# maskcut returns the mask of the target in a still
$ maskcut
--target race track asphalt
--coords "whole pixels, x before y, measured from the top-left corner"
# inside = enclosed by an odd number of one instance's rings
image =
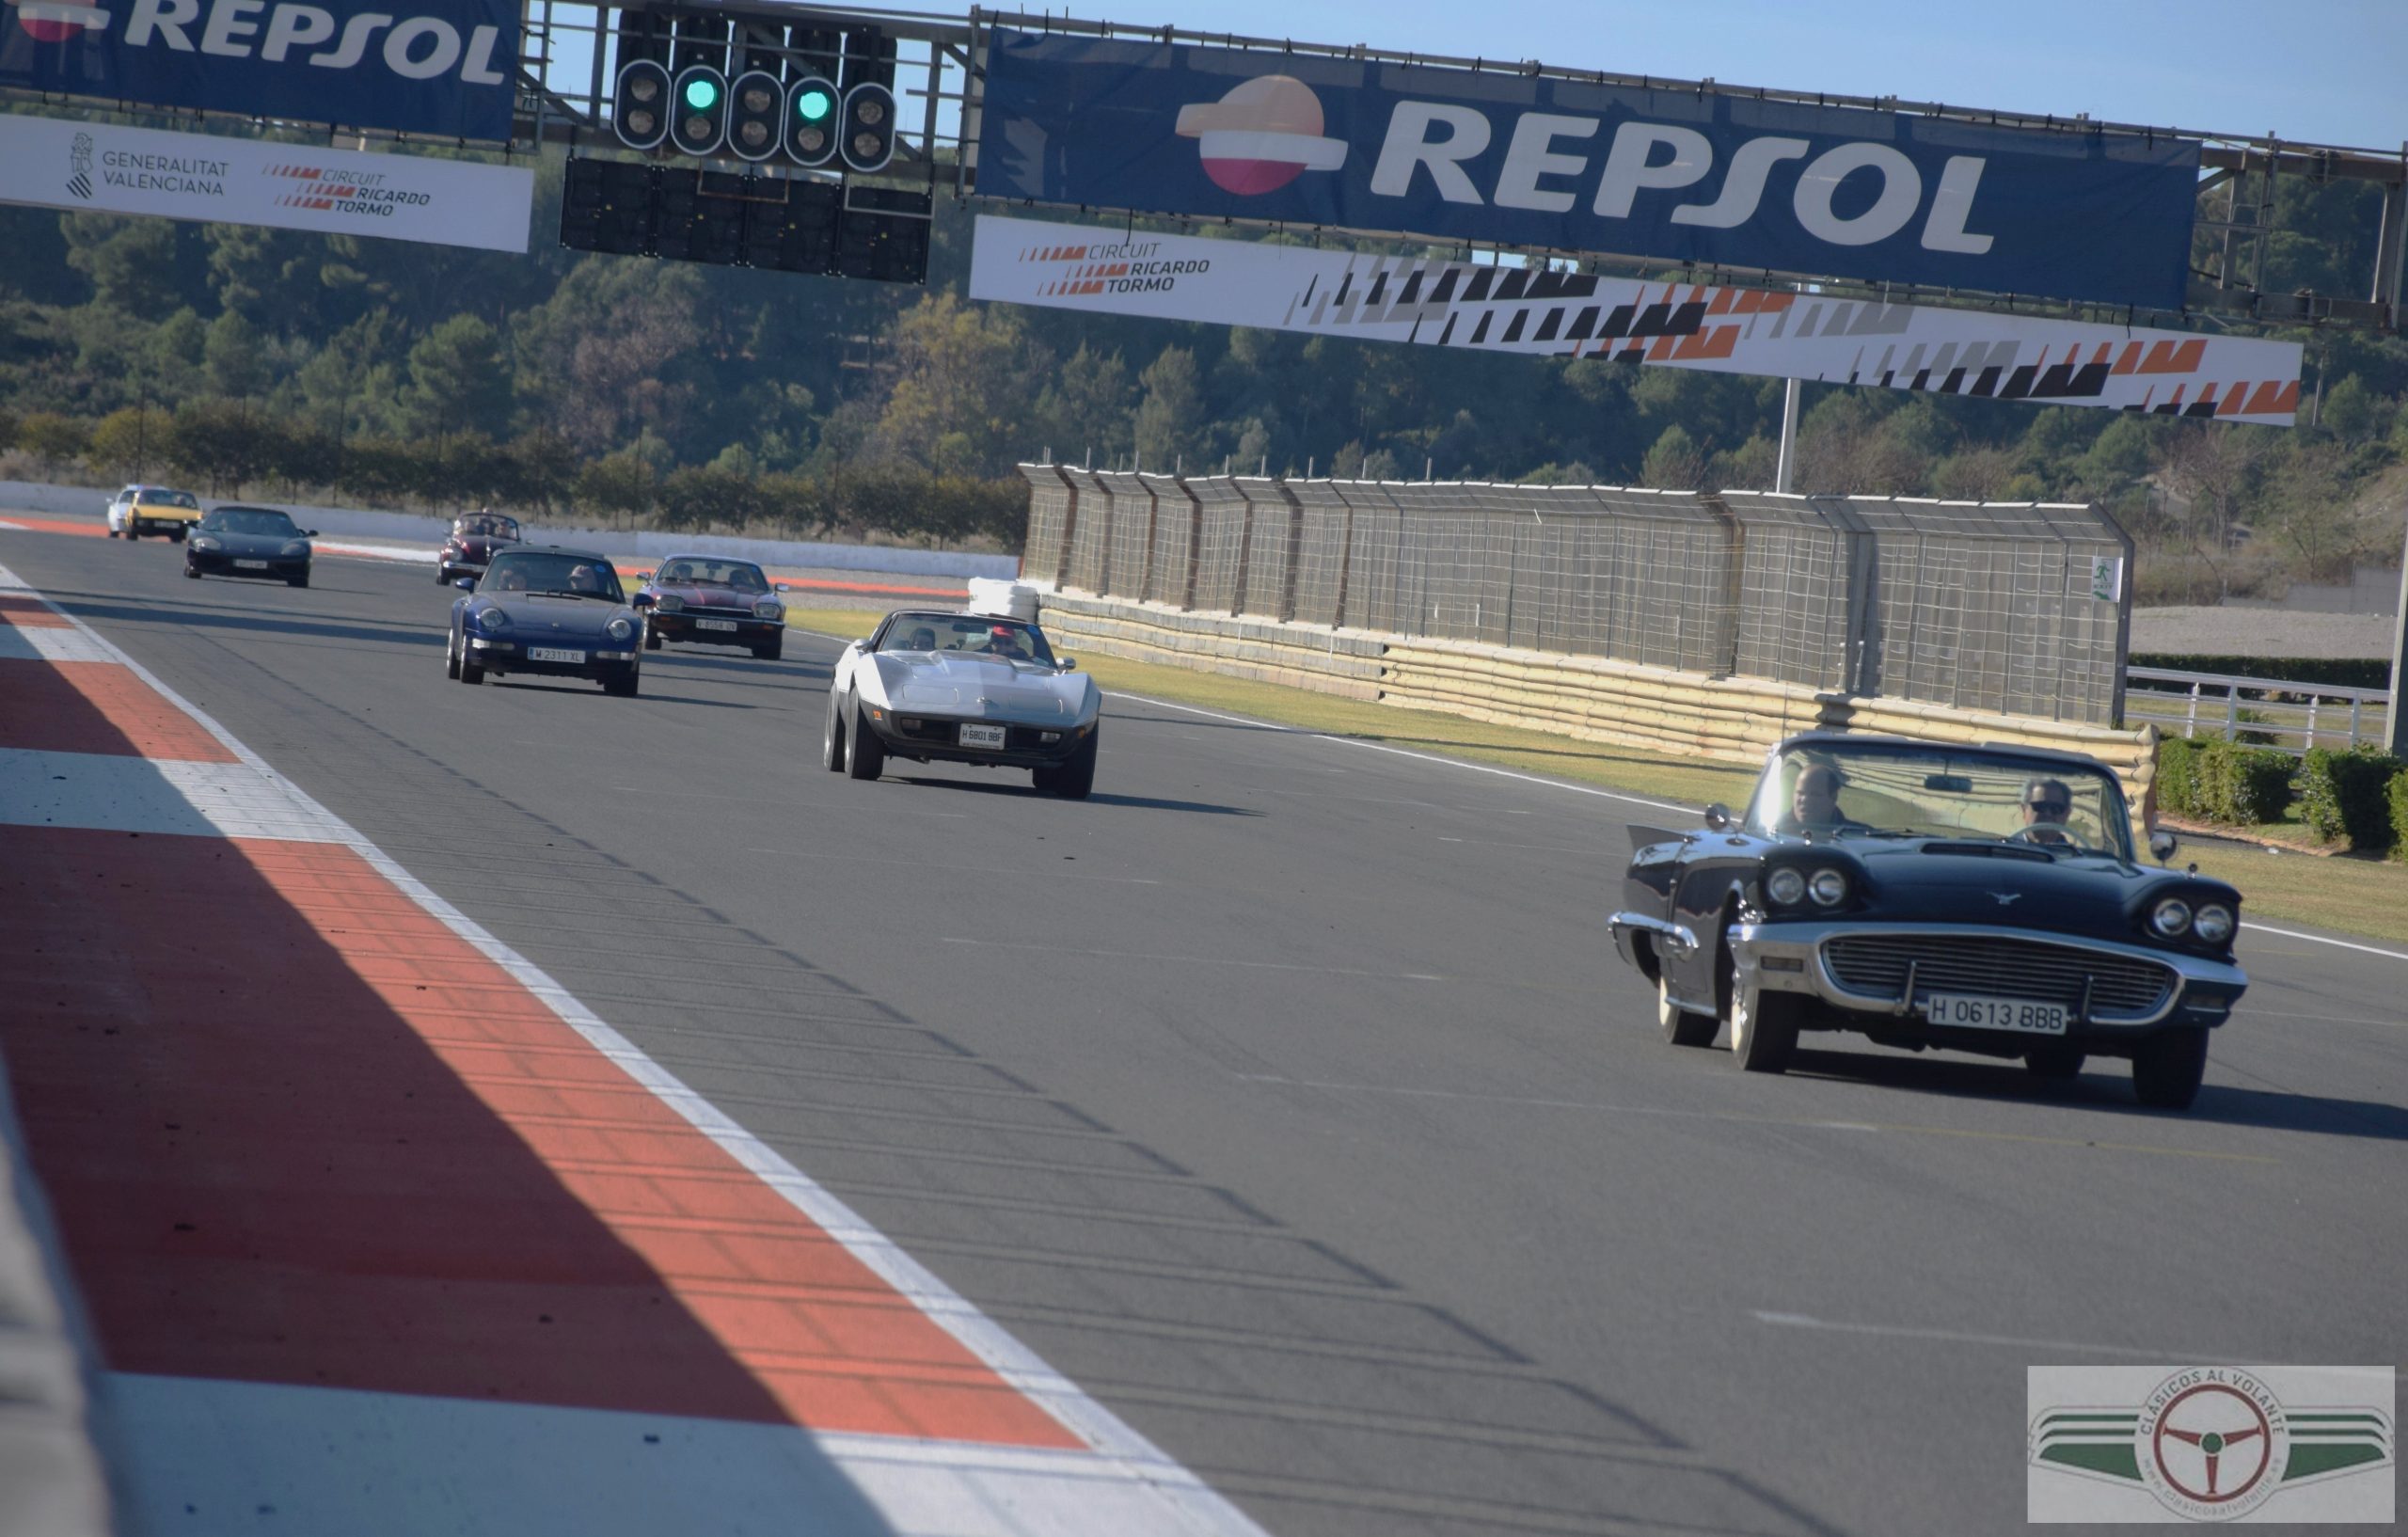
[[[1443,760],[1448,721],[1428,717],[1423,758],[1131,698],[1108,699],[1096,796],[1081,805],[1033,795],[1022,774],[902,764],[874,785],[823,772],[816,760],[832,640],[792,635],[783,663],[686,648],[647,655],[641,699],[576,685],[447,683],[441,667],[448,594],[419,569],[324,559],[311,589],[182,578],[172,546],[0,532],[0,562],[105,636],[878,1227],[1054,1366],[1277,1534],[2008,1531],[2024,1526],[2028,1364],[2392,1363],[2407,1337],[2408,959],[2251,929],[2241,951],[2255,982],[2189,1115],[2140,1110],[2119,1062],[2051,1090],[2010,1065],[1833,1045],[1773,1079],[1659,1039],[1651,993],[1606,940],[1634,821],[1679,814]]]

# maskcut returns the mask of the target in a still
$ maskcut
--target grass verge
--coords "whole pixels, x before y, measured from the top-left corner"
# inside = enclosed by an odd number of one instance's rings
[[[1364,703],[1249,680],[1091,655],[1078,663],[1106,689],[1404,749],[1491,764],[1695,807],[1718,800],[1737,807],[1753,787],[1753,769],[1689,760],[1397,706]],[[2408,865],[2367,859],[2273,852],[2207,838],[2186,836],[2181,860],[2197,863],[2201,873],[2229,881],[2243,893],[2248,915],[2273,922],[2291,921],[2382,940],[2408,943]],[[883,614],[866,609],[789,609],[791,626],[848,639],[868,634]]]

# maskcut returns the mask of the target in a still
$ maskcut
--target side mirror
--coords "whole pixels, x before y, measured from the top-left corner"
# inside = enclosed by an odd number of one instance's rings
[[[301,530],[300,538],[314,538],[320,536],[320,531],[312,529]]]
[[[630,602],[632,607],[640,610],[653,608],[657,601],[657,595],[648,592],[639,591],[632,595]]]
[[[1074,656],[1063,655],[1056,658],[1057,670],[1067,672],[1075,670],[1077,663],[1077,659]]]
[[[790,584],[781,581],[772,583],[774,591],[783,593],[790,590]]]
[[[463,591],[474,591],[478,578],[471,577],[455,578],[452,585]]]
[[[2178,847],[2178,839],[2172,832],[2156,831],[2149,837],[2149,851],[2162,865],[2169,861]]]
[[[1732,814],[1727,806],[1719,802],[1715,802],[1706,807],[1703,816],[1704,822],[1709,829],[1718,832],[1726,831],[1732,824]]]

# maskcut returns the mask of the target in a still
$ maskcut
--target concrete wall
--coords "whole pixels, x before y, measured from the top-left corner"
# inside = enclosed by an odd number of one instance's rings
[[[609,555],[654,558],[683,553],[713,554],[782,566],[823,570],[852,570],[945,578],[1011,578],[1019,574],[1018,557],[816,542],[754,539],[667,532],[590,530],[572,525],[527,522],[522,525],[532,538],[573,544]],[[252,501],[285,508],[305,525],[327,534],[439,545],[450,526],[447,518],[388,511],[314,507],[257,498]],[[98,515],[113,490],[0,481],[0,508],[53,515]],[[203,506],[217,506],[219,499],[203,498]]]

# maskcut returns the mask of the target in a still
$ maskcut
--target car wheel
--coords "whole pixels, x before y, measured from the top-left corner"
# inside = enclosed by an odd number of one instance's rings
[[[483,684],[485,680],[485,670],[469,659],[464,637],[459,670],[457,675],[459,681],[471,686]]]
[[[1072,756],[1053,772],[1053,784],[1049,786],[1039,786],[1063,799],[1081,800],[1087,799],[1092,792],[1100,737],[1100,725],[1094,728]]]
[[[305,572],[297,576],[288,578],[288,585],[294,588],[306,588],[309,586],[310,578],[309,573]]]
[[[663,641],[660,634],[647,626],[644,642],[644,649],[657,651],[662,648]]]
[[[198,579],[203,575],[189,560],[183,569],[183,574],[187,578]]]
[[[640,690],[640,673],[638,668],[631,664],[622,672],[605,675],[602,681],[605,692],[617,697],[636,697]]]
[[[846,766],[847,737],[840,717],[841,698],[832,688],[823,734],[823,767],[830,772],[843,771]]]
[[[128,543],[133,542],[140,538],[138,525],[129,520],[125,529],[123,536]]]
[[[2132,1077],[2136,1096],[2142,1104],[2156,1108],[2178,1110],[2190,1108],[2202,1083],[2208,1053],[2208,1029],[2204,1026],[2181,1026],[2162,1031],[2140,1043],[2132,1061]]]
[[[1699,1013],[1681,1007],[1671,999],[1668,983],[1659,973],[1658,994],[1658,1022],[1665,1040],[1671,1045],[1691,1048],[1712,1046],[1721,1022],[1714,1015]]]
[[[168,535],[171,542],[180,545],[183,543],[185,538],[185,530],[183,526],[180,525],[170,529]]]
[[[868,723],[864,714],[855,705],[847,730],[845,768],[848,777],[855,780],[876,780],[882,774],[884,755],[883,746]]]
[[[2066,1081],[2078,1077],[2086,1060],[2086,1053],[2067,1043],[2059,1042],[2036,1048],[2025,1054],[2025,1066],[2032,1075],[2042,1080]]]
[[[782,659],[782,635],[762,643],[756,644],[752,649],[753,656],[758,659],[772,661]]]
[[[1797,1045],[1801,1001],[1797,994],[1744,989],[1738,983],[1736,959],[1725,939],[1723,967],[1728,1017],[1735,1060],[1741,1070],[1750,1072],[1779,1073],[1786,1070]]]
[[[449,568],[438,565],[437,578],[438,585],[449,585],[452,579],[452,574]]]
[[[460,679],[462,662],[459,640],[455,636],[448,636],[446,653],[446,674],[448,679],[456,680]]]

